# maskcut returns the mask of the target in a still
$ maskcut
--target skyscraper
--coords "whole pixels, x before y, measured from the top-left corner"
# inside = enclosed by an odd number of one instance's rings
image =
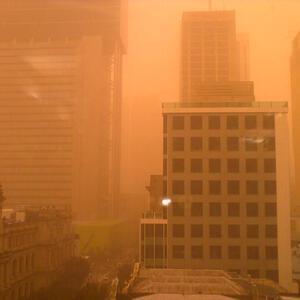
[[[187,12],[183,13],[182,22],[182,37],[181,90],[181,100],[190,99],[194,92],[198,87],[198,85],[204,82],[233,81],[237,81],[236,56],[236,36],[235,15],[235,11],[203,11],[199,12]]]
[[[300,110],[300,31],[294,39],[290,64],[291,72],[291,92],[292,100],[291,98],[292,127],[293,149],[294,170],[293,171],[294,175],[293,186],[293,204],[294,208],[300,207],[300,160],[299,156],[300,150],[300,122],[299,118]]]
[[[231,96],[233,101],[242,95],[254,99],[253,83],[249,82],[249,44],[247,34],[236,34],[235,15],[235,11],[202,11],[198,12],[187,12],[183,13],[182,21],[181,76],[181,101],[195,102],[202,101],[205,94],[207,100],[213,100],[218,101],[221,94],[229,101]]]
[[[7,203],[17,205],[44,204],[72,204],[79,218],[94,218],[113,214],[116,196],[119,190],[121,96],[121,82],[122,56],[126,50],[126,1],[85,1],[84,4],[78,2],[42,1],[33,0],[20,2],[2,1],[0,13],[1,18],[0,35],[0,68],[1,84],[0,88],[1,112],[0,137],[1,148],[0,153],[0,179],[6,192]]]

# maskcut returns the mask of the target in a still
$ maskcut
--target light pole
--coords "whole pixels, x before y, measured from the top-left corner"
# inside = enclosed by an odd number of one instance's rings
[[[168,267],[167,251],[168,251],[168,217],[168,207],[172,202],[173,201],[169,198],[163,198],[161,203],[164,208],[166,208],[166,218],[167,222],[166,225],[167,227],[166,234],[163,226],[163,238],[164,236],[163,244],[164,261],[165,260],[164,266]],[[164,215],[164,210],[163,213]],[[165,246],[166,243],[166,248]]]

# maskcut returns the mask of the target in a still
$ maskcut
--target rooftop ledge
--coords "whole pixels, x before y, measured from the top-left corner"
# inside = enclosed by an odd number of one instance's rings
[[[226,107],[233,108],[245,107],[254,108],[287,108],[288,106],[288,102],[280,101],[264,101],[240,102],[225,102],[221,101],[219,102],[167,102],[162,104],[163,109],[164,108],[228,108]]]
[[[216,102],[206,101],[208,102],[167,102],[162,104],[163,113],[195,113],[199,112],[204,113],[210,113],[218,112],[222,113],[238,112],[242,113],[255,112],[286,113],[288,112],[288,102],[278,101],[255,101],[249,102],[245,101],[225,102],[224,101]]]

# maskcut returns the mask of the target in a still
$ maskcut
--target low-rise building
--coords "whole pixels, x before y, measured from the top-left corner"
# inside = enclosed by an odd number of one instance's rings
[[[48,208],[29,209],[25,211],[25,217],[23,221],[19,221],[15,218],[2,218],[2,209],[1,204],[3,195],[0,200],[0,284],[0,298],[6,300],[16,300],[28,298],[33,292],[38,290],[51,284],[56,277],[58,271],[62,265],[75,255],[76,241],[76,236],[73,231],[71,221],[71,211],[67,208]]]

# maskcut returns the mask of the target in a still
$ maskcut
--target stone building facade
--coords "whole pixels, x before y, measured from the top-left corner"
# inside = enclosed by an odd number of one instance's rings
[[[18,221],[14,218],[6,219],[2,217],[2,209],[1,207],[0,240],[0,299],[7,300],[13,300],[26,299],[35,291],[50,284],[54,279],[60,266],[62,265],[75,255],[76,241],[76,236],[73,231],[71,223],[71,214],[69,209],[47,208],[32,209],[25,212],[25,219],[22,221]]]

